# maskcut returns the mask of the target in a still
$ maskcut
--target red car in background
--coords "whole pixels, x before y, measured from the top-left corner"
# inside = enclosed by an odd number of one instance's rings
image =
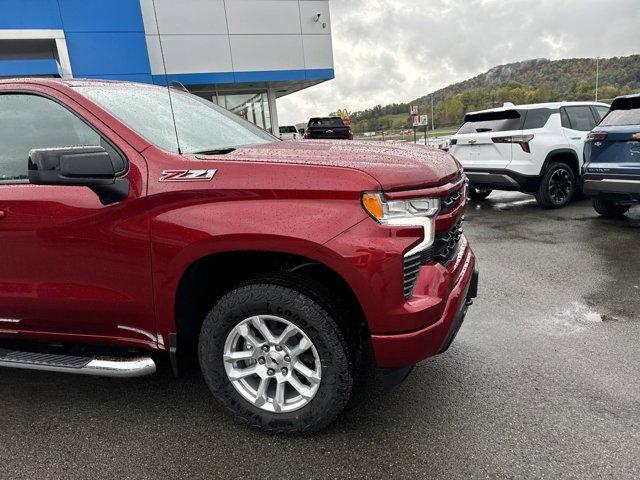
[[[182,91],[130,83],[73,80],[25,79],[0,82],[0,366],[108,376],[134,376],[154,373],[156,356],[167,355],[176,374],[192,354],[198,359],[206,382],[219,402],[245,423],[272,432],[296,433],[318,430],[334,420],[346,405],[359,372],[372,366],[404,375],[414,363],[448,349],[477,290],[476,260],[462,231],[466,181],[459,164],[445,152],[413,145],[330,142],[283,142],[212,103]]]

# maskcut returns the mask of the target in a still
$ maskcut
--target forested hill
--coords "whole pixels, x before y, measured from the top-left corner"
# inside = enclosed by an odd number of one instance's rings
[[[595,95],[596,59],[567,59],[561,60],[535,59],[495,67],[484,73],[470,79],[449,86],[414,100],[409,104],[418,104],[422,113],[431,114],[431,97],[434,96],[436,128],[461,125],[465,112],[499,106],[505,102],[524,103],[569,100],[593,100]],[[611,99],[616,96],[640,91],[640,55],[599,59],[599,82],[598,99]],[[383,106],[379,105],[370,109],[350,114],[356,132],[409,127],[408,103],[400,103]]]

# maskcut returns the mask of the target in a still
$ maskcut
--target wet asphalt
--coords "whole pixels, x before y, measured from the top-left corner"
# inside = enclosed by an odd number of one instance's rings
[[[517,193],[494,193],[485,201],[470,204],[465,230],[479,258],[481,277],[479,296],[449,352],[421,363],[404,383],[387,394],[373,394],[351,406],[330,428],[313,436],[292,439],[267,436],[236,425],[212,399],[197,372],[176,381],[165,364],[156,375],[140,380],[117,380],[78,377],[5,369],[0,371],[0,478],[239,478],[258,479],[339,478],[594,478],[631,479],[640,477],[640,207],[621,220],[599,219],[585,199],[559,211],[539,210],[532,197]]]

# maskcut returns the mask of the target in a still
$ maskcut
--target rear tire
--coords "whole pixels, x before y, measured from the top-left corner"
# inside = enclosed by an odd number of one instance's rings
[[[483,200],[487,198],[492,192],[492,190],[488,189],[478,189],[470,186],[469,191],[469,195],[472,200]]]
[[[564,207],[571,201],[576,191],[576,177],[574,172],[567,164],[560,162],[554,162],[548,168],[543,176],[538,190],[535,194],[536,200],[541,207],[551,209]]]
[[[628,205],[623,205],[610,201],[599,199],[593,199],[593,207],[596,212],[601,215],[605,217],[612,218],[621,217],[629,210],[630,206]]]
[[[333,314],[334,309],[315,296],[306,294],[304,287],[298,287],[279,278],[264,278],[241,286],[230,292],[217,302],[203,323],[199,341],[199,354],[203,375],[215,398],[242,423],[270,433],[283,434],[311,433],[327,426],[343,411],[351,395],[353,379],[353,367],[351,350]],[[295,329],[298,333],[288,341],[278,342],[270,341],[247,320],[257,317],[265,319],[275,338],[282,333],[277,327],[280,318],[282,327]],[[315,382],[305,382],[308,377],[300,376],[296,366],[300,361],[304,361],[308,369],[318,372],[316,381],[320,383],[311,394],[303,395],[293,384],[302,380],[303,386],[314,388]],[[257,352],[250,359],[230,362],[223,359],[226,354],[229,359],[229,340],[239,338],[235,353],[240,354],[244,350]],[[240,371],[249,367],[258,369],[258,373],[246,378],[244,386],[239,380],[232,381],[228,372],[230,364]],[[294,351],[304,337],[312,344],[303,354],[296,355]],[[239,331],[247,332],[242,325],[249,325],[251,334],[237,336]],[[262,396],[257,395],[262,381],[267,383]],[[278,398],[278,391],[282,382],[283,397]],[[248,348],[250,335],[256,344]],[[253,392],[255,388],[256,401],[249,400]],[[267,354],[262,352],[265,346],[270,348]],[[274,373],[266,373],[269,366]],[[295,401],[299,392],[301,400]],[[290,384],[287,379],[295,376]],[[280,373],[288,367],[288,373]]]

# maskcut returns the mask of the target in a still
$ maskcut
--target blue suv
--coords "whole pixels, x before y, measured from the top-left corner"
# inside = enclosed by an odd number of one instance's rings
[[[618,97],[612,102],[609,112],[589,134],[584,148],[583,187],[584,193],[592,197],[594,209],[601,215],[609,217],[623,216],[633,204],[640,202],[640,94]]]

